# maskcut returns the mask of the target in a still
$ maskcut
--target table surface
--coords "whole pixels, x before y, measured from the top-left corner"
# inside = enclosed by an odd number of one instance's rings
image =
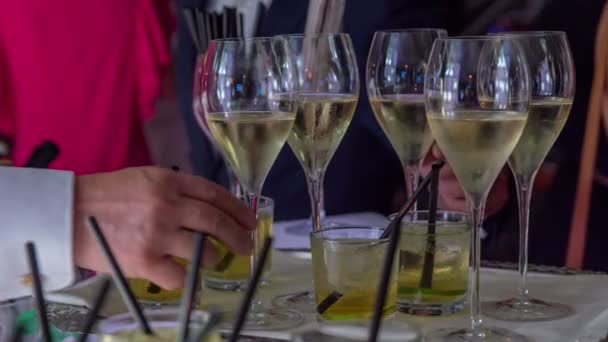
[[[605,336],[608,331],[608,274],[552,274],[531,272],[529,279],[530,293],[547,301],[553,301],[571,305],[576,311],[575,315],[561,320],[529,323],[496,321],[488,318],[483,320],[485,324],[511,329],[531,338],[535,341],[557,341],[596,342]],[[279,294],[310,289],[312,283],[310,259],[295,257],[292,253],[274,251],[272,272],[270,285],[260,289],[258,294],[268,305],[272,298]],[[498,300],[513,296],[516,291],[518,273],[512,270],[484,268],[481,274],[481,294],[483,300]],[[392,323],[417,327],[424,332],[444,327],[463,326],[468,325],[468,310],[457,314],[441,317],[419,317],[398,313],[394,316]],[[75,288],[49,296],[52,301],[83,305],[90,302],[98,285],[97,280],[93,279]],[[203,289],[201,296],[201,306],[216,305],[227,311],[236,310],[242,294],[241,292],[228,292]],[[53,321],[58,323],[61,328],[78,326],[73,320],[81,320],[84,310],[66,310],[64,306],[51,307]],[[127,311],[117,293],[112,291],[101,315],[105,316]],[[288,339],[293,331],[244,332],[248,334],[280,339]],[[304,325],[296,329],[314,328],[318,325],[315,315],[306,315]]]

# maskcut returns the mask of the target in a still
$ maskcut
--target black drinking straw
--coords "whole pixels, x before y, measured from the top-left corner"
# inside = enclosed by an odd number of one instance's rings
[[[431,172],[430,193],[428,216],[427,241],[420,283],[420,288],[432,288],[433,271],[436,245],[436,221],[438,196],[439,176],[440,166],[433,164]]]
[[[237,37],[242,38],[246,37],[245,36],[244,29],[244,15],[241,13],[238,14],[237,27]]]
[[[195,9],[195,16],[197,24],[198,38],[199,44],[200,50],[199,48],[199,53],[204,53],[206,50],[208,42],[206,38],[206,22],[205,24],[206,19],[205,12],[199,8]]]
[[[258,7],[257,7],[255,23],[254,35],[256,36],[260,36],[261,32],[261,27],[263,22],[266,15],[267,10],[266,5],[262,2],[258,2]]]
[[[237,38],[238,36],[238,13],[236,8],[232,7],[226,7],[224,8],[225,12],[225,15],[227,24],[227,28],[226,37],[229,38]]]
[[[31,275],[33,279],[33,292],[40,328],[39,328],[42,334],[43,341],[48,342],[52,341],[48,319],[46,312],[46,308],[44,296],[42,288],[42,282],[37,259],[36,247],[32,241],[27,241],[25,245]]]
[[[228,11],[228,7],[224,6],[224,9],[220,15],[222,19],[222,37],[225,38],[229,38],[230,36],[228,30],[228,23],[229,17],[228,19],[229,14]]]
[[[411,197],[407,200],[382,234],[381,238],[384,239],[389,237],[393,229],[400,227],[401,221],[403,218],[411,209],[416,201],[417,201],[423,190],[427,188],[431,181],[432,176],[432,172],[425,177],[419,186],[414,192]],[[433,167],[435,167],[439,170],[444,166],[445,162],[441,160],[439,160],[433,163]]]
[[[95,297],[94,303],[91,309],[87,314],[83,331],[78,340],[78,342],[86,342],[87,338],[91,331],[98,317],[100,311],[104,303],[109,289],[111,284],[111,279],[106,276],[104,276],[102,284]]]
[[[399,242],[401,231],[401,229],[393,229],[389,242],[384,260],[382,273],[377,294],[371,328],[370,329],[369,342],[376,342],[381,325],[382,317],[386,300],[389,282],[393,268],[395,256]]]
[[[193,307],[193,303],[195,299],[196,291],[198,285],[203,247],[206,235],[201,232],[195,232],[195,243],[189,271],[188,271],[186,279],[186,286],[182,295],[182,298],[179,315],[179,323],[178,337],[177,341],[187,341],[189,334],[189,330],[190,318]]]
[[[127,281],[106,240],[95,217],[91,216],[88,219],[90,228],[99,246],[106,258],[111,268],[114,282],[129,310],[137,322],[141,330],[147,335],[152,335],[154,334],[147,321],[136,299],[128,285]]]
[[[211,42],[211,40],[215,39],[213,32],[212,25],[212,21],[211,16],[212,18],[213,14],[205,12],[204,11],[205,23],[206,39],[207,43]]]
[[[183,7],[182,12],[191,35],[191,37],[198,52],[202,51],[201,50],[199,35],[199,31],[197,25],[195,10],[194,8]]]
[[[403,218],[411,209],[424,189],[426,189],[430,182],[432,177],[432,172],[426,176],[410,198],[408,198],[394,218],[390,221],[387,227],[383,232],[379,239],[384,239],[389,238],[394,230],[399,230],[395,228],[400,226],[400,224]],[[317,313],[322,314],[340,299],[344,295],[336,291],[332,291],[316,308]],[[437,161],[432,165],[439,170],[446,163],[442,161]]]
[[[212,38],[213,39],[217,39],[221,38],[220,31],[219,33],[218,26],[218,17],[215,13],[211,12],[210,14],[209,12],[209,19],[211,30],[210,30]]]
[[[232,333],[229,340],[231,342],[237,342],[239,334],[242,329],[259,283],[263,269],[265,264],[273,241],[272,237],[267,237],[265,241],[258,260],[254,266],[254,272],[248,284],[246,292],[240,306],[236,320],[234,324]]]

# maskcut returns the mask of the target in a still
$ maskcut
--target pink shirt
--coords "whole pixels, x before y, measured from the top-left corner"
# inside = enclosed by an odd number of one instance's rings
[[[160,91],[161,72],[169,61],[167,26],[161,15],[168,7],[168,2],[156,0],[111,0],[93,1],[71,0],[3,0],[0,12],[0,132],[13,138],[13,160],[16,165],[22,165],[36,145],[47,139],[59,144],[60,154],[57,160],[51,164],[51,168],[72,170],[79,174],[114,170],[125,167],[149,164],[150,160],[142,129],[142,122],[153,114],[155,99]]]

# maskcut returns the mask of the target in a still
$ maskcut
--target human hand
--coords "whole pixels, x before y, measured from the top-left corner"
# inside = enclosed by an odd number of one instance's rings
[[[251,210],[221,187],[202,178],[155,167],[139,167],[108,173],[103,173],[77,177],[75,190],[74,217],[74,260],[78,266],[102,272],[109,272],[109,266],[86,225],[88,216],[96,216],[106,239],[127,277],[147,279],[166,289],[182,288],[186,270],[175,261],[174,257],[190,259],[194,248],[194,231],[203,231],[224,242],[227,247],[238,254],[249,255],[252,247],[250,230],[255,229],[255,216]],[[203,264],[212,264],[217,261],[216,251],[210,242],[205,242]]]
[[[439,193],[440,207],[444,209],[463,212],[468,212],[468,208],[465,193],[460,185],[452,168],[446,161],[446,165],[440,170]],[[503,170],[498,176],[487,198],[485,210],[485,217],[490,216],[497,213],[505,206],[510,196],[508,188],[509,180],[507,171]],[[423,176],[429,173],[433,162],[437,160],[446,160],[442,152],[436,144],[434,144],[424,160],[421,167],[421,173]]]

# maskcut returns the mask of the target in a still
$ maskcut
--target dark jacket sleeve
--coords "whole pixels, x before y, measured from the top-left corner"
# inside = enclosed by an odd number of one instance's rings
[[[193,96],[193,74],[194,66],[196,61],[197,53],[190,36],[187,26],[181,13],[181,8],[186,7],[202,7],[207,2],[204,0],[178,0],[177,27],[178,41],[178,45],[175,64],[176,84],[180,110],[182,114],[188,138],[190,149],[190,160],[192,164],[194,173],[226,186],[228,182],[226,169],[220,155],[214,152],[214,148],[199,126],[193,112],[192,102]]]

